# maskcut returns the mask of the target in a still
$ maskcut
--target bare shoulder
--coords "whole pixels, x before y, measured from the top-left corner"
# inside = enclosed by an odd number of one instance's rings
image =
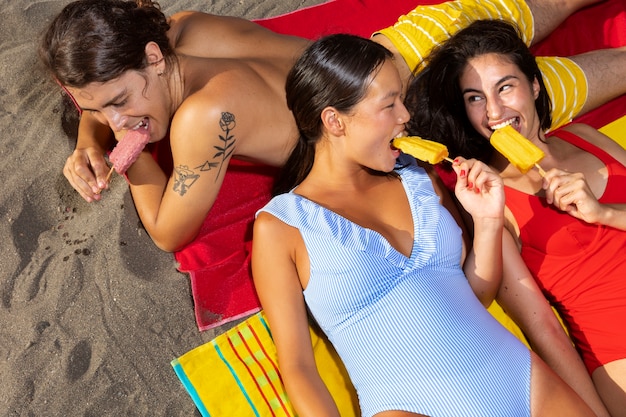
[[[574,123],[562,128],[565,130],[575,134],[590,143],[608,152],[615,158],[624,164],[626,164],[626,150],[618,143],[608,136],[589,125],[580,123]],[[558,136],[558,131],[554,133]]]
[[[279,34],[267,29],[256,23],[239,17],[215,15],[201,12],[186,11],[175,14],[170,19],[170,30],[169,35],[175,49],[179,52],[196,56],[233,58],[255,56],[259,54],[275,53],[288,54],[308,44],[306,40],[297,37]]]
[[[297,129],[293,118],[286,105],[284,93],[284,76],[277,71],[267,70],[264,66],[248,64],[239,60],[225,59],[216,60],[205,58],[187,57],[185,67],[185,74],[187,95],[177,110],[172,121],[172,130],[193,130],[194,135],[208,135],[211,140],[217,140],[225,133],[223,129],[229,128],[228,134],[235,137],[235,155],[242,159],[278,166],[284,163],[297,137]],[[230,122],[225,124],[223,118],[227,118]]]
[[[254,223],[254,239],[259,238],[263,240],[267,240],[272,241],[277,240],[272,244],[280,245],[281,243],[276,241],[286,242],[284,240],[275,238],[279,236],[287,236],[296,232],[298,230],[288,225],[273,215],[264,211],[260,211],[257,216]]]
[[[229,71],[225,71],[198,82],[198,86],[193,93],[186,97],[177,110],[172,121],[172,139],[176,138],[174,133],[183,131],[196,136],[206,136],[209,140],[218,139],[220,135],[235,136],[238,149],[247,138],[255,137],[257,132],[263,132],[263,126],[264,118],[260,117],[257,107],[263,99],[255,99],[254,95],[264,97],[271,95],[264,82],[258,80],[258,76],[250,71],[246,67],[236,66]],[[273,102],[274,107],[279,107],[279,103],[276,98]]]
[[[253,228],[253,249],[259,250],[269,256],[285,257],[292,261],[297,258],[296,253],[303,250],[306,251],[302,237],[299,230],[297,228],[287,224],[273,215],[264,211],[260,211],[255,220]]]
[[[176,112],[171,123],[170,131],[172,151],[174,156],[184,154],[191,156],[199,151],[211,153],[218,149],[226,152],[224,162],[228,161],[230,157],[235,155],[241,142],[253,127],[246,117],[242,115],[245,111],[239,102],[230,98],[228,94],[223,93],[221,89],[207,89],[207,91],[199,91],[186,98]]]

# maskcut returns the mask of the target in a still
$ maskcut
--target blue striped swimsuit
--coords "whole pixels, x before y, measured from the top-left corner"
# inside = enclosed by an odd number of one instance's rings
[[[414,222],[415,241],[409,258],[395,250],[378,232],[364,228],[294,192],[277,196],[262,209],[289,225],[299,229],[308,251],[311,268],[309,282],[304,294],[307,306],[342,358],[358,394],[362,415],[367,417],[386,410],[402,410],[437,417],[465,416],[470,417],[513,417],[530,415],[530,355],[529,350],[495,320],[475,297],[459,265],[462,245],[460,230],[451,215],[441,205],[427,174],[419,167],[411,166],[398,170],[410,203]]]

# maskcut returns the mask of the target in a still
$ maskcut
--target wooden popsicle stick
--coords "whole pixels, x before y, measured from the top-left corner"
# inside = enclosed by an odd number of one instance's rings
[[[110,181],[110,177],[111,178],[114,171],[114,166],[112,166],[110,170],[105,179],[105,182],[109,183],[108,182]]]
[[[112,175],[114,171],[114,166],[112,166],[109,171],[105,179],[106,184],[107,183],[109,182]],[[100,194],[102,190],[101,188],[96,194]]]
[[[534,163],[535,166],[538,170],[539,174],[543,177],[545,177],[546,173],[544,169],[537,163]]]

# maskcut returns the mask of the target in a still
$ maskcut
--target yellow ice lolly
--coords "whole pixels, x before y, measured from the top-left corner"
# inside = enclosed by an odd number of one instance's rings
[[[405,153],[413,156],[418,159],[434,165],[446,160],[452,163],[452,160],[447,156],[449,155],[447,147],[440,143],[423,139],[417,136],[409,136],[395,138],[392,143],[395,148],[399,149]]]
[[[534,167],[538,168],[540,174],[544,176],[545,172],[538,164],[545,155],[543,151],[518,132],[511,126],[511,125],[507,125],[495,130],[492,134],[490,140],[492,146],[508,159],[510,163],[516,167],[523,175]]]

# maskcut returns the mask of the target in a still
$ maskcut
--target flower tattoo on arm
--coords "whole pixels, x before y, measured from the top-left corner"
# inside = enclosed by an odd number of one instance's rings
[[[223,146],[213,146],[218,151],[212,158],[221,158],[219,164],[219,168],[215,182],[219,178],[222,168],[234,150],[234,145],[236,141],[234,135],[231,135],[231,131],[235,128],[236,124],[235,117],[231,112],[222,112],[221,118],[219,122],[220,127],[225,134],[223,135],[219,135],[219,139],[223,142]]]
[[[231,133],[236,125],[235,117],[232,113],[226,112],[222,112],[219,123],[220,127],[224,134],[218,136],[223,145],[213,147],[218,151],[212,157],[218,161],[214,162],[206,161],[192,170],[186,165],[180,165],[174,168],[175,176],[173,190],[182,196],[186,193],[191,186],[197,181],[200,176],[195,170],[202,172],[210,171],[214,168],[219,167],[215,181],[219,178],[222,169],[234,150],[235,138]]]

